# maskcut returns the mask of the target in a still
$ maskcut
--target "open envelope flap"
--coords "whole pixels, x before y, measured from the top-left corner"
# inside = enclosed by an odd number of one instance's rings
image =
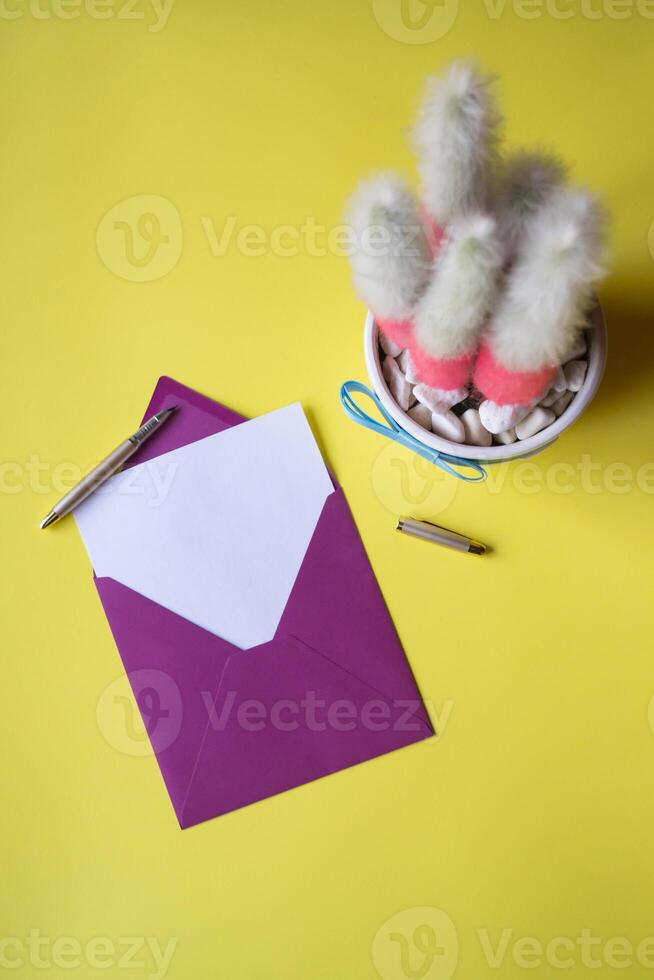
[[[432,733],[414,712],[415,701],[404,704],[386,698],[295,636],[282,635],[257,648],[233,654],[226,666],[183,808],[178,817],[183,828],[287,790],[429,737]]]

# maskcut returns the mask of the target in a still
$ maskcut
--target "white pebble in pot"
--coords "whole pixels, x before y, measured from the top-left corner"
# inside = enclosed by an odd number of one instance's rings
[[[465,430],[462,421],[451,411],[440,413],[432,413],[431,422],[432,431],[437,435],[452,442],[461,443],[465,443]]]
[[[567,389],[567,383],[562,367],[559,367],[555,376],[552,382],[552,388],[557,392],[561,393]]]
[[[567,363],[564,368],[564,373],[566,380],[568,390],[576,393],[581,389],[586,375],[587,367],[587,362],[584,360],[575,360]]]
[[[424,405],[418,403],[416,405],[408,410],[408,416],[419,425],[429,431],[431,428],[431,420],[432,412]]]
[[[433,413],[441,414],[446,412],[465,398],[467,394],[467,390],[463,388],[451,390],[435,388],[422,384],[417,384],[413,390],[414,397],[422,404],[426,406]]]
[[[554,403],[560,397],[560,393],[553,389],[551,389],[544,398],[541,399],[539,403],[542,407],[551,407]]]
[[[494,434],[506,431],[513,427],[531,411],[531,406],[515,405],[500,405],[487,399],[479,406],[479,412],[482,424],[488,431]]]
[[[392,396],[403,411],[407,411],[411,403],[411,387],[400,370],[396,362],[392,357],[388,356],[384,361],[383,366],[383,375],[387,383]]]
[[[556,418],[560,417],[567,408],[574,398],[574,394],[570,391],[565,391],[552,406],[552,410],[554,411]]]
[[[415,373],[410,351],[406,348],[400,355],[397,360],[399,366],[409,383],[414,385],[420,383]]]
[[[543,408],[539,406],[534,411],[515,426],[515,430],[517,437],[521,440],[527,439],[541,431],[553,422],[556,418],[555,414],[552,410]]]
[[[463,424],[465,432],[465,440],[466,444],[475,446],[487,447],[492,445],[492,435],[482,424],[478,410],[471,408],[465,411],[461,416],[461,420]]]
[[[516,442],[517,440],[515,429],[511,428],[503,432],[495,434],[495,441],[501,445],[510,445]]]

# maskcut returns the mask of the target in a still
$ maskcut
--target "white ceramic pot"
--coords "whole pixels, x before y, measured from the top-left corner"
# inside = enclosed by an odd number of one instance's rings
[[[484,447],[459,444],[442,438],[424,429],[408,416],[393,399],[382,373],[377,326],[372,314],[368,313],[364,329],[364,350],[368,374],[373,388],[385,408],[400,427],[425,446],[453,456],[484,462],[495,462],[532,455],[542,450],[556,440],[560,433],[573,424],[586,409],[598,389],[605,367],[607,352],[607,338],[605,322],[599,303],[590,314],[587,332],[588,348],[588,368],[583,385],[566,410],[549,426],[530,438],[505,446]]]

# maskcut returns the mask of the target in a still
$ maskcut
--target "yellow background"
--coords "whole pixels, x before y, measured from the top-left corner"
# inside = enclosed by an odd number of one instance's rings
[[[603,942],[619,936],[635,945],[654,933],[654,737],[647,712],[654,689],[651,606],[653,469],[651,384],[654,343],[649,311],[654,295],[651,95],[652,9],[626,2],[559,0],[556,5],[476,2],[434,8],[446,33],[432,40],[401,24],[399,0],[177,1],[161,30],[150,5],[113,0],[99,10],[4,0],[0,22],[0,158],[3,634],[0,934],[24,942],[31,928],[48,937],[153,937],[179,940],[167,977],[237,980],[403,980],[398,929],[411,944],[415,927],[435,916],[455,928],[440,931],[447,948],[424,975],[417,949],[410,970],[429,979],[614,975],[621,952],[593,945],[600,968],[585,967],[577,941],[585,927]],[[44,533],[37,524],[54,500],[62,462],[85,468],[134,426],[163,372],[251,416],[301,399],[327,458],[343,484],[413,669],[442,734],[429,741],[181,833],[154,760],[122,752],[97,711],[103,694],[122,671],[73,520]],[[610,364],[600,394],[582,420],[533,462],[501,466],[481,488],[454,484],[349,422],[338,407],[338,385],[349,376],[365,380],[361,335],[364,310],[353,294],[347,260],[301,231],[287,256],[268,237],[281,226],[337,226],[358,177],[383,166],[414,174],[406,134],[425,75],[468,53],[499,74],[507,143],[552,146],[570,163],[574,177],[604,194],[613,216],[614,272],[601,291],[610,331]],[[138,195],[155,196],[164,241],[150,268],[129,263],[123,238],[102,220],[115,205]],[[394,534],[399,510],[437,519],[494,545],[492,556],[474,561]],[[543,954],[521,960],[527,938],[568,940],[574,965],[562,971]],[[124,976],[126,967],[35,968],[24,946],[25,966],[7,975]],[[249,224],[264,230],[263,255],[254,255],[238,233]],[[491,969],[482,938],[496,946],[511,931],[501,969]],[[231,217],[235,231],[221,256],[210,243]],[[653,975],[634,958],[623,977]],[[140,210],[132,203],[117,214],[132,223]],[[136,261],[149,247],[135,236]]]

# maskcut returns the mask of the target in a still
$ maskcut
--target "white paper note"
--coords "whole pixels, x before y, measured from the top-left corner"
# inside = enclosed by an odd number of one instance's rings
[[[333,485],[300,404],[290,405],[130,468],[114,477],[75,510],[75,518],[97,576],[115,580],[245,650],[273,638],[327,496],[334,491]]]

